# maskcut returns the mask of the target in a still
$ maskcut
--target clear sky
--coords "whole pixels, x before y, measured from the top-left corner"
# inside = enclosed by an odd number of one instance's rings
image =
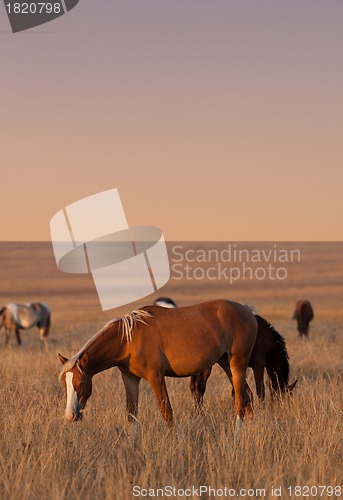
[[[4,6],[0,5],[1,110],[0,173],[0,240],[49,240],[49,219],[65,205],[96,192],[118,187],[129,224],[155,225],[161,227],[167,240],[342,240],[343,131],[343,0],[168,0],[80,0],[79,5],[60,19],[32,30],[12,35]]]

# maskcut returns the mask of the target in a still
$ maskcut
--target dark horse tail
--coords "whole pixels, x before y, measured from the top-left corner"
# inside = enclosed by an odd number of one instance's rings
[[[271,387],[276,393],[284,392],[288,389],[289,377],[290,372],[289,359],[285,340],[266,319],[256,314],[255,316],[258,324],[258,330],[263,335],[269,333],[269,337],[271,341],[271,347],[266,357],[266,368],[270,381]]]

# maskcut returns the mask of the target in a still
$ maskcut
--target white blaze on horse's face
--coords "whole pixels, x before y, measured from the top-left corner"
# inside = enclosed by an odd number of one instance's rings
[[[66,406],[65,415],[68,420],[72,422],[80,419],[81,415],[79,411],[79,405],[78,400],[77,393],[74,388],[73,383],[73,373],[69,371],[66,374],[66,383],[67,401]]]
[[[87,367],[88,359],[88,354],[85,352],[77,362],[78,363],[70,363],[73,367],[69,370],[62,371],[60,376],[61,382],[65,387],[67,398],[65,413],[66,418],[71,422],[77,421],[82,419],[81,411],[85,408],[86,403],[92,392],[92,377],[84,371]],[[60,354],[59,353],[59,358],[63,366],[69,360]]]

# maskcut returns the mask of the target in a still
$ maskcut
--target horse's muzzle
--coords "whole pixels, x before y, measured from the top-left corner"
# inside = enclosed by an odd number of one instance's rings
[[[66,415],[65,415],[68,421],[72,423],[73,422],[81,421],[83,417],[82,413],[77,411],[78,412],[72,411],[74,412],[66,412]]]

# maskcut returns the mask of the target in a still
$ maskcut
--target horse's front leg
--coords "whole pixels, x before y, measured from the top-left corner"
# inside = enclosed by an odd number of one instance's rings
[[[126,406],[127,416],[130,423],[133,423],[137,421],[138,410],[138,406],[139,386],[140,378],[132,374],[124,373],[122,371],[122,377],[125,389],[126,397]]]
[[[147,379],[152,387],[157,398],[160,410],[164,419],[167,423],[170,430],[172,430],[173,426],[173,414],[165,382],[164,376],[160,372],[152,375]]]

